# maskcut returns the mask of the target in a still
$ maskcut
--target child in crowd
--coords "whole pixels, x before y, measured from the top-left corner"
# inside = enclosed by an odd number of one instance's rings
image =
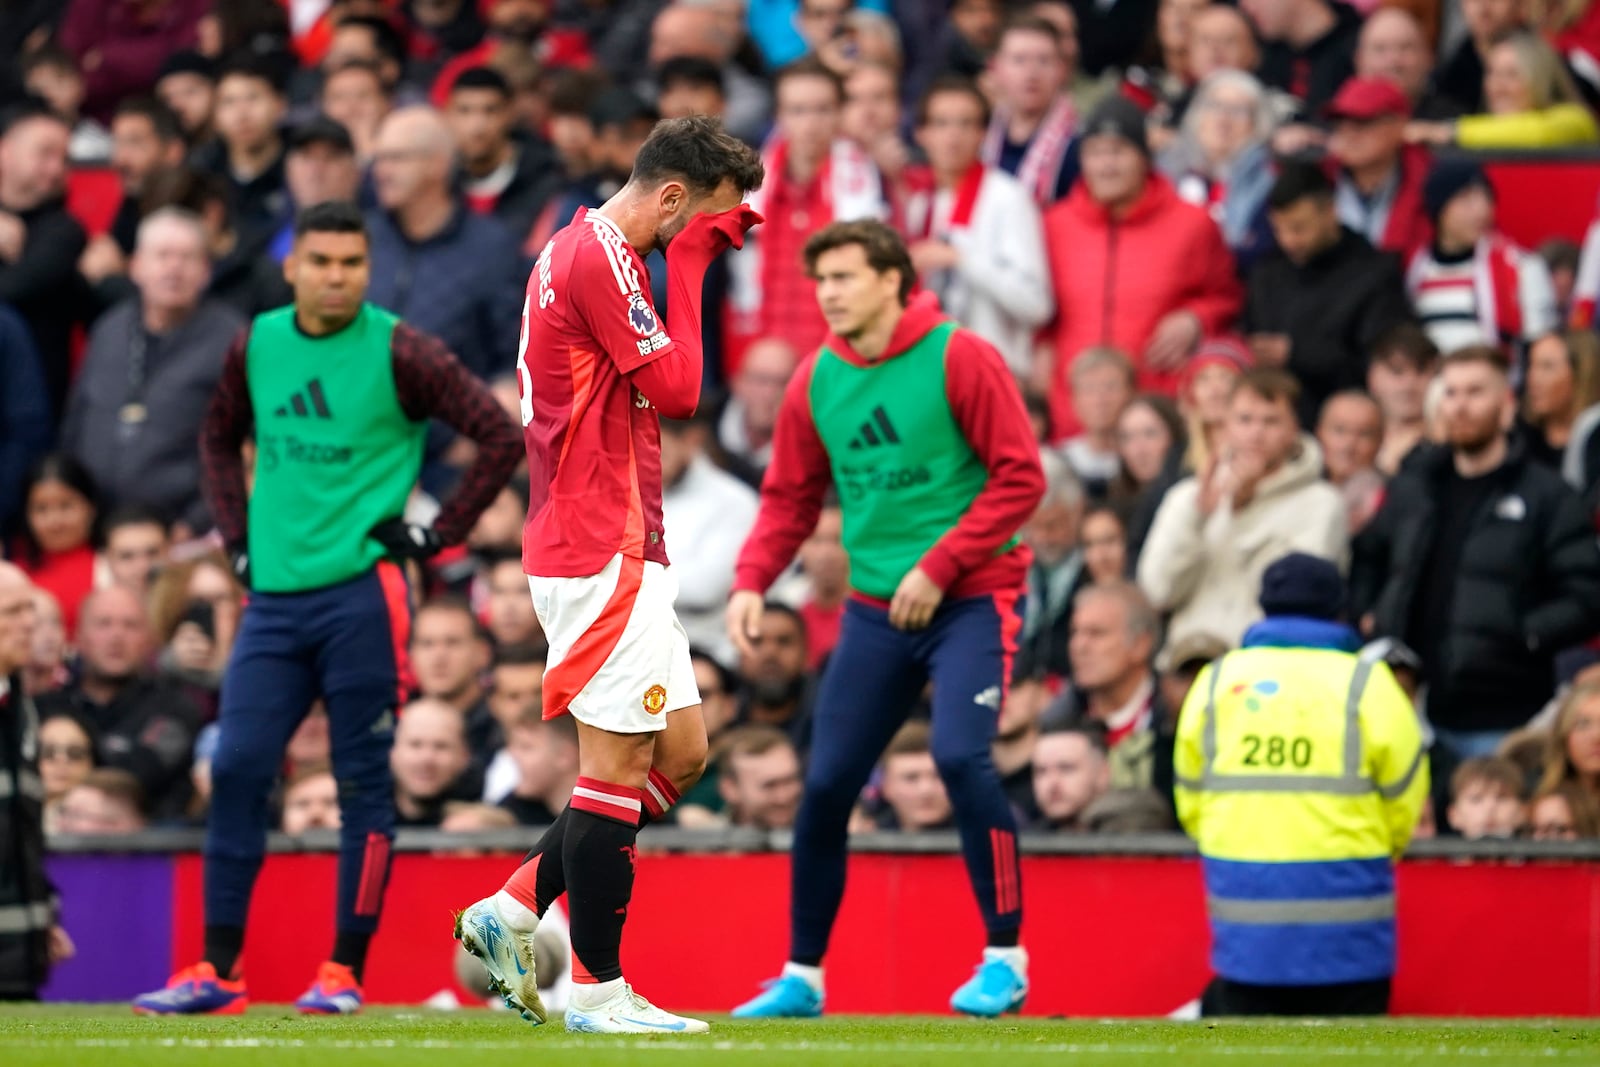
[[[284,784],[282,798],[281,829],[286,835],[297,836],[313,830],[337,831],[341,824],[337,782],[329,765],[321,764],[307,767],[297,772]]]
[[[1524,825],[1527,816],[1525,782],[1522,772],[1513,762],[1501,757],[1481,757],[1463,761],[1451,778],[1451,801],[1446,815],[1452,828],[1465,839],[1508,838],[1516,835]]]
[[[28,475],[25,491],[25,522],[13,559],[26,573],[34,585],[54,595],[61,606],[66,633],[75,636],[80,604],[96,584],[97,559],[93,542],[97,516],[96,491],[91,475],[78,461],[62,452],[40,458]]]
[[[1415,313],[1442,354],[1475,344],[1488,344],[1513,354],[1559,327],[1556,292],[1544,261],[1515,244],[1497,230],[1495,192],[1482,166],[1471,159],[1449,159],[1436,162],[1424,186],[1424,201],[1435,226],[1434,243],[1414,254],[1407,272],[1408,291]]]

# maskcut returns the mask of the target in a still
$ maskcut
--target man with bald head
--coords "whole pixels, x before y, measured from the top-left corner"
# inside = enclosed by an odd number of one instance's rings
[[[27,577],[16,565],[0,560],[0,708],[9,713],[18,710],[20,702],[11,699],[21,692],[21,671],[30,664],[36,613],[33,596],[34,589]]]
[[[721,73],[726,106],[723,118],[729,132],[752,143],[759,139],[771,115],[771,97],[764,81],[752,75],[732,59],[741,45],[740,24],[731,24],[716,7],[705,3],[679,3],[665,6],[652,22],[648,55],[650,72],[658,71],[668,60],[687,58],[703,59],[716,65]],[[635,86],[641,90],[650,89],[652,82],[646,77]]]
[[[713,9],[702,5],[686,3],[675,3],[662,8],[652,23],[648,57],[651,67],[658,67],[668,59],[684,57],[704,58],[720,65],[729,62],[737,48],[738,40],[728,34]]]
[[[457,782],[470,766],[471,755],[466,742],[464,718],[459,710],[441,699],[422,698],[401,709],[390,760],[395,784],[395,800],[399,826],[436,827],[441,823],[445,803],[451,799]]]
[[[203,297],[211,275],[205,228],[199,217],[177,207],[153,212],[140,226],[130,267],[136,293],[100,316],[91,332],[87,352],[71,394],[62,433],[62,446],[87,466],[110,506],[142,505],[200,532],[210,525],[199,490],[199,458],[195,443],[207,402],[218,379],[224,352],[245,323],[229,305]]]
[[[751,342],[732,381],[727,400],[717,417],[716,426],[717,442],[730,471],[758,490],[762,476],[771,460],[773,434],[784,391],[799,362],[799,354],[790,342],[781,337],[769,336]]]
[[[379,128],[372,171],[379,207],[368,215],[371,275],[367,299],[423,331],[437,337],[484,381],[514,371],[525,282],[530,268],[511,233],[497,219],[472,212],[453,189],[457,153],[450,127],[438,113],[425,106],[392,111]]]
[[[71,713],[92,724],[98,734],[100,764],[130,772],[139,780],[156,818],[180,816],[190,796],[189,773],[195,739],[201,724],[198,710],[176,685],[156,677],[149,667],[156,645],[143,599],[123,587],[112,586],[92,593],[81,606],[77,636],[82,676],[70,686],[39,699],[40,714]]]
[[[6,877],[0,879],[0,1000],[36,1000],[53,964],[72,956],[72,943],[57,924],[58,903],[44,868],[45,843],[42,825],[44,790],[37,763],[40,717],[23,686],[23,671],[30,657],[34,619],[33,589],[24,573],[14,565],[0,560],[0,794],[10,798],[0,809],[0,856],[5,856]]]

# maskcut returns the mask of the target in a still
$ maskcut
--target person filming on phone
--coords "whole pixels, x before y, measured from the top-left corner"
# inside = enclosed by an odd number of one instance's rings
[[[1294,377],[1276,368],[1255,368],[1238,377],[1231,394],[1219,454],[1205,468],[1174,486],[1160,505],[1138,564],[1138,583],[1159,610],[1172,614],[1166,637],[1171,645],[1203,633],[1237,646],[1246,629],[1262,617],[1258,601],[1263,573],[1273,561],[1297,551],[1345,565],[1349,545],[1345,512],[1340,493],[1321,478],[1322,458],[1315,440],[1302,432],[1296,415],[1301,391]]]

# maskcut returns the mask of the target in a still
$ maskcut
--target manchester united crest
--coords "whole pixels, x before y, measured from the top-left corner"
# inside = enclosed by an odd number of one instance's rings
[[[660,714],[664,708],[666,700],[666,692],[663,686],[657,684],[650,687],[644,694],[642,704],[647,713],[654,715]]]

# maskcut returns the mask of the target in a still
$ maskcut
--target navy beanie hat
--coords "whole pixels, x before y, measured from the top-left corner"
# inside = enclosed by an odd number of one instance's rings
[[[1269,565],[1263,576],[1259,604],[1268,617],[1291,615],[1334,621],[1338,619],[1344,609],[1345,593],[1343,580],[1336,565],[1330,561],[1303,553],[1292,553]]]

